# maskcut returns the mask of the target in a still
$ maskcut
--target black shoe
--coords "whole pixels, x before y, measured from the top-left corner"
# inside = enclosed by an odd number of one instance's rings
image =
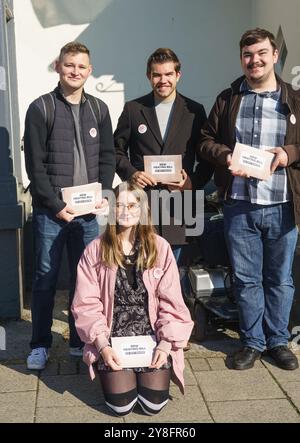
[[[240,351],[233,355],[233,369],[242,370],[249,369],[253,367],[256,360],[261,358],[261,352],[253,348],[245,346],[241,351]]]
[[[268,353],[273,359],[276,363],[278,367],[287,370],[293,370],[298,369],[299,365],[297,358],[293,353],[293,352],[289,350],[287,346],[278,346],[274,348],[273,348],[268,351]]]

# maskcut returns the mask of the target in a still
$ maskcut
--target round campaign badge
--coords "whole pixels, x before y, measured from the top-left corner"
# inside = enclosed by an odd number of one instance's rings
[[[89,132],[90,136],[94,138],[97,136],[97,132],[96,128],[91,128]]]
[[[291,124],[295,125],[296,123],[296,118],[294,114],[291,114],[290,119]]]
[[[147,126],[144,124],[140,124],[138,127],[138,131],[140,134],[144,134],[147,130]]]
[[[164,271],[160,268],[154,268],[153,271],[153,275],[155,279],[160,279],[164,273]]]

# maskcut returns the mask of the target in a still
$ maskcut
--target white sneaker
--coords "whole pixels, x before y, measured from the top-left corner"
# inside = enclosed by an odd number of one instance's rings
[[[44,347],[40,347],[32,350],[30,354],[27,359],[27,367],[28,369],[41,370],[45,368],[49,355],[48,349]]]
[[[78,357],[82,357],[83,355],[83,346],[79,347],[70,347],[69,349],[69,353],[71,356]]]

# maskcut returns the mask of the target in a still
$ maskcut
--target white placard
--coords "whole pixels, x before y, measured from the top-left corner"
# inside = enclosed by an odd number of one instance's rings
[[[151,364],[153,356],[153,352],[157,344],[156,341],[155,336],[151,335],[143,335],[141,336],[111,337],[111,341],[113,350],[115,351],[121,362],[121,366],[124,368],[141,367],[149,367]]]
[[[239,163],[243,166],[248,166],[253,167],[259,170],[263,170],[263,169],[265,166],[265,159],[260,156],[251,154],[247,153],[249,152],[242,151],[240,156]]]
[[[95,209],[95,205],[102,200],[102,187],[100,183],[91,183],[89,184],[76,186],[63,188],[61,189],[63,201],[75,212],[76,216],[84,215],[94,213]]]
[[[96,200],[95,197],[95,192],[91,191],[92,192],[76,192],[72,193],[71,197],[71,201],[72,205],[77,207],[78,206],[89,204],[91,204],[95,205]]]
[[[271,174],[271,165],[275,155],[267,150],[272,148],[270,147],[267,149],[261,149],[253,147],[248,145],[242,144],[237,142],[234,148],[229,169],[235,171],[239,170],[247,175],[247,176],[257,178],[263,180],[268,180]]]
[[[153,175],[160,174],[174,174],[175,172],[175,163],[172,161],[168,161],[164,162],[152,162],[151,165],[151,170]]]

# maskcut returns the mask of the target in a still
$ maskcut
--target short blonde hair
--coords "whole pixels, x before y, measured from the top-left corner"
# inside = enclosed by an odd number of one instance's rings
[[[73,41],[66,44],[61,48],[58,61],[59,60],[61,62],[64,56],[65,55],[70,53],[75,54],[79,53],[83,53],[87,54],[90,59],[90,52],[88,48],[83,44],[79,42],[75,41]]]

